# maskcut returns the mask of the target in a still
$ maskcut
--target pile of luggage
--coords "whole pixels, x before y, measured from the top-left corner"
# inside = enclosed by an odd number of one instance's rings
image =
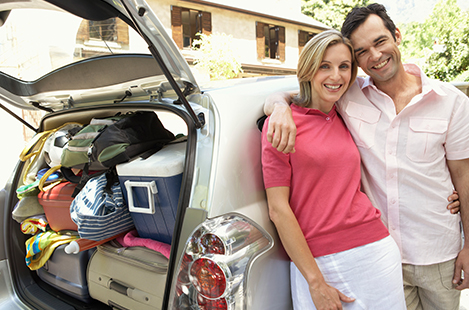
[[[12,214],[24,234],[32,235],[26,242],[26,263],[31,270],[35,270],[41,279],[56,289],[85,303],[97,300],[110,305],[133,309],[157,309],[161,307],[183,173],[186,147],[185,137],[177,138],[165,128],[153,111],[120,114],[101,119],[92,119],[89,124],[68,123],[55,129],[38,133],[21,154],[20,159],[26,163],[22,183],[17,190],[19,200]]]

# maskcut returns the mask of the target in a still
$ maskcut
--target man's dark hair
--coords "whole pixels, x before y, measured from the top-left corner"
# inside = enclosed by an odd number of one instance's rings
[[[364,7],[356,7],[351,10],[346,17],[341,29],[342,34],[349,39],[353,32],[361,25],[362,25],[371,14],[375,14],[381,18],[385,26],[391,33],[395,41],[396,40],[395,35],[396,26],[392,20],[387,13],[386,9],[382,4],[374,3]]]

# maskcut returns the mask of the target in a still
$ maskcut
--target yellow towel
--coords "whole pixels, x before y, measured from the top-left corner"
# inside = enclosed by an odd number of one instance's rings
[[[26,256],[25,260],[28,267],[32,270],[36,270],[42,267],[50,257],[55,249],[59,245],[68,243],[78,238],[78,236],[60,235],[53,231],[45,231],[47,232],[42,232],[30,238],[25,242],[26,248]]]

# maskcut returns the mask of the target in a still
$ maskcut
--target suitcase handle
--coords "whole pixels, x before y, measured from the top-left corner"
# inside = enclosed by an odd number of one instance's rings
[[[128,203],[129,211],[131,212],[149,214],[155,214],[155,208],[154,195],[158,193],[155,181],[147,182],[139,182],[127,180],[124,183],[126,190],[128,199]],[[141,206],[136,207],[134,204],[133,189],[135,187],[142,187],[147,188],[148,198],[148,208]]]
[[[111,279],[109,283],[109,288],[119,293],[135,300],[142,303],[147,304],[150,302],[150,298],[149,298],[148,294],[135,288],[131,288],[115,281]]]
[[[127,294],[127,290],[130,288],[119,283],[112,280],[111,280],[109,284],[109,288],[123,295],[128,296]]]

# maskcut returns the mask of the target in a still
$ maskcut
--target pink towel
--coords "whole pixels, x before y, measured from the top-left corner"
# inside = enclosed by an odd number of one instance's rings
[[[121,245],[126,247],[133,246],[142,246],[159,252],[169,259],[171,246],[168,244],[158,241],[150,239],[138,237],[138,233],[137,230],[132,230],[125,235],[117,237],[116,239]]]

